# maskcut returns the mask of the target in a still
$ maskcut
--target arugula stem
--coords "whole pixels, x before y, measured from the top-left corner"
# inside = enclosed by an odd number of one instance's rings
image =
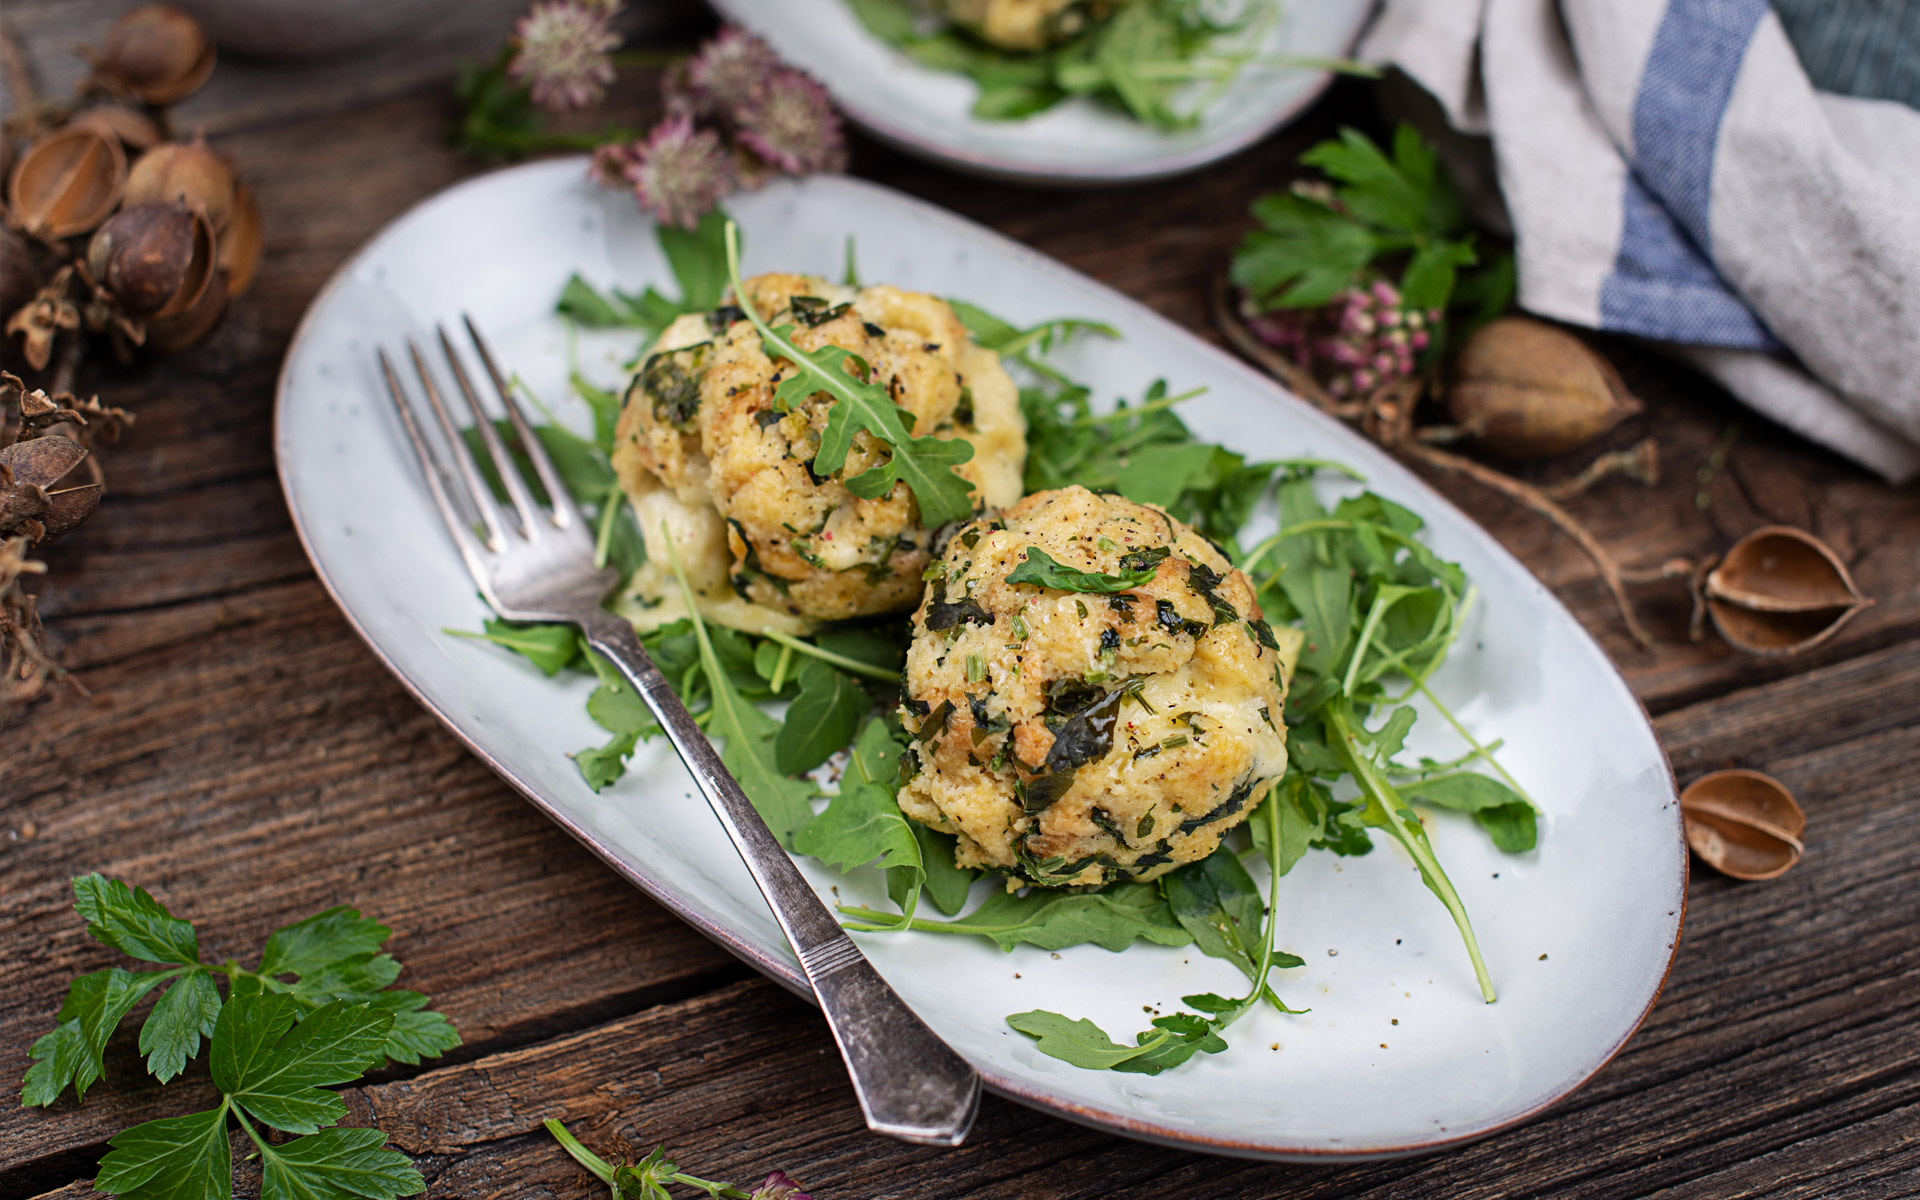
[[[1392,603],[1385,598],[1384,590],[1376,595],[1362,628],[1361,635],[1350,657],[1347,671],[1341,686],[1342,695],[1352,696],[1364,658],[1380,620]]]
[[[1067,427],[1092,426],[1118,421],[1167,409],[1206,393],[1209,389],[1205,386],[1200,386],[1183,393],[1131,407],[1118,408],[1111,413],[1088,415],[1062,424]]]
[[[900,673],[871,665],[824,649],[797,637],[778,631],[768,630],[759,635],[777,642],[788,649],[812,656],[847,671],[885,682],[899,682]]]
[[[784,684],[792,662],[794,651],[790,645],[783,645],[775,664],[773,676],[769,681],[769,685],[774,694],[780,692]]]
[[[1538,812],[1539,806],[1530,795],[1500,763],[1494,753],[1500,743],[1483,746],[1452,713],[1444,703],[1430,690],[1424,679],[1414,678],[1414,686],[1442,716],[1461,738],[1472,747],[1473,752],[1466,761],[1477,758],[1487,762],[1516,793]]]
[[[610,487],[601,505],[594,551],[594,565],[596,569],[605,569],[609,558],[611,537],[617,516],[626,499],[624,490],[617,479]]]
[[[1358,752],[1350,711],[1344,699],[1328,703],[1325,716],[1333,732],[1334,749],[1341,754],[1368,802],[1369,815],[1378,815],[1378,822],[1396,837],[1414,860],[1426,885],[1442,901],[1463,937],[1484,1001],[1492,1004],[1497,997],[1461,899],[1438,862],[1425,833],[1415,817],[1410,827],[1405,804],[1391,784],[1375,770],[1370,758]]]
[[[581,1143],[557,1119],[547,1118],[543,1122],[546,1129],[573,1159],[608,1186],[613,1186],[613,1167]]]

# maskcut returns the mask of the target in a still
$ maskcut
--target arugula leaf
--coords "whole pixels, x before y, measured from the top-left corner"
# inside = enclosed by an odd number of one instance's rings
[[[920,849],[924,889],[924,894],[941,913],[951,916],[960,912],[968,902],[972,884],[981,872],[957,866],[955,859],[957,840],[953,835],[943,834],[917,822],[909,822]],[[890,875],[889,886],[893,891],[893,881]]]
[[[1115,1042],[1091,1020],[1069,1018],[1041,1009],[1010,1015],[1006,1021],[1011,1027],[1036,1039],[1042,1052],[1073,1065],[1091,1069],[1109,1069],[1143,1053],[1141,1045],[1125,1046]]]
[[[166,908],[145,891],[95,873],[74,880],[75,908],[88,923],[89,936],[134,958],[157,963],[196,965],[199,960],[197,938],[192,923],[173,917]]]
[[[970,516],[974,507],[967,495],[974,485],[951,469],[973,458],[972,444],[960,438],[912,437],[902,418],[903,411],[876,379],[870,366],[854,352],[831,344],[804,353],[791,340],[794,326],[769,327],[752,305],[739,276],[736,226],[729,222],[726,227],[728,270],[736,299],[760,336],[769,357],[788,361],[797,369],[776,388],[775,403],[784,410],[816,393],[825,393],[832,402],[813,469],[825,476],[841,471],[856,434],[864,430],[892,448],[888,460],[845,482],[850,492],[865,499],[886,495],[897,482],[905,482],[919,506],[922,523],[931,528]]]
[[[912,917],[925,874],[920,842],[896,801],[899,761],[904,748],[881,719],[872,719],[861,730],[842,776],[840,791],[794,839],[793,849],[846,871],[871,862],[888,873],[890,890],[898,879],[903,920]]]
[[[442,631],[452,636],[487,641],[520,654],[550,678],[574,663],[579,655],[579,636],[571,625],[553,624],[516,624],[489,617],[484,623],[484,634],[448,629]]]
[[[849,742],[870,704],[866,692],[851,677],[814,658],[800,671],[800,692],[787,711],[774,744],[776,766],[785,774],[800,774],[812,770]]]
[[[971,914],[952,921],[939,921],[916,917],[906,926],[916,930],[988,937],[1006,951],[1024,943],[1049,951],[1089,943],[1120,952],[1137,939],[1168,946],[1188,945],[1192,936],[1174,919],[1156,885],[1129,882],[1111,885],[1097,893],[1068,893],[1035,887],[1023,894],[996,891]],[[856,919],[848,927],[863,930],[888,930],[898,928],[896,915],[843,906],[840,911]]]
[[[1008,574],[1006,581],[1011,584],[1029,584],[1063,591],[1094,594],[1113,594],[1127,591],[1151,581],[1157,571],[1157,560],[1137,569],[1124,569],[1118,574],[1088,572],[1059,563],[1038,547],[1028,546],[1024,560]]]
[[[1217,851],[1162,877],[1160,882],[1172,914],[1193,938],[1193,944],[1207,955],[1231,962],[1254,980],[1260,968],[1266,907],[1254,882],[1231,850]],[[1283,952],[1270,955],[1272,967],[1304,967],[1303,959]],[[1283,1011],[1289,1011],[1275,997],[1272,1002]]]
[[[1488,832],[1497,847],[1508,853],[1520,853],[1533,849],[1537,840],[1536,813],[1531,804],[1501,781],[1487,776],[1465,772],[1425,778],[1399,788],[1401,796],[1408,801],[1420,801],[1439,807],[1471,813],[1479,825]]]
[[[725,739],[720,758],[781,844],[791,849],[798,834],[814,819],[810,801],[817,791],[811,783],[786,776],[778,767],[773,744],[780,726],[741,695],[730,672],[723,667],[676,553],[672,562],[686,604],[710,696],[709,735],[716,732]],[[745,676],[756,679],[750,650],[745,652]]]
[[[587,328],[636,328],[656,336],[681,315],[711,311],[720,305],[727,279],[723,233],[728,217],[718,207],[705,214],[693,232],[663,222],[654,226],[657,241],[680,288],[680,299],[672,299],[651,287],[636,296],[615,288],[603,294],[576,273],[569,278],[556,304],[556,311]]]
[[[92,1186],[98,1191],[130,1200],[181,1200],[231,1196],[232,1164],[226,1126],[227,1104],[191,1115],[154,1120],[129,1128],[109,1139],[110,1152],[102,1158]]]
[[[386,1135],[374,1128],[332,1128],[278,1146],[262,1144],[259,1149],[263,1172],[261,1200],[391,1200],[425,1191],[424,1177],[399,1152],[385,1148]]]

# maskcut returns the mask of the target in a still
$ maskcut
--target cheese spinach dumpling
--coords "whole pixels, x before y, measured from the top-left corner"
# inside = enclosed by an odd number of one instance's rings
[[[1075,486],[1031,495],[996,520],[981,517],[956,529],[931,569],[927,593],[913,619],[903,719],[912,741],[898,804],[911,819],[958,836],[957,863],[1045,886],[1096,885],[1120,879],[1148,879],[1212,853],[1226,832],[1243,820],[1285,770],[1284,683],[1300,644],[1297,631],[1274,632],[1263,619],[1247,578],[1209,541],[1158,508]]]
[[[647,542],[649,564],[634,576],[627,613],[644,628],[686,615],[667,551],[671,540],[706,617],[743,630],[802,633],[825,621],[903,611],[919,601],[932,537],[905,482],[873,500],[852,496],[844,482],[885,461],[892,450],[868,432],[858,433],[841,469],[822,476],[813,467],[832,401],[818,391],[784,413],[773,403],[776,388],[797,369],[764,353],[760,336],[738,307],[682,317],[666,329],[629,386],[616,430],[614,464]],[[858,353],[906,414],[914,435],[966,439],[975,455],[955,470],[973,484],[976,510],[1005,507],[1019,498],[1027,444],[1016,389],[995,353],[976,345],[948,304],[936,297],[878,285],[857,291],[807,276],[768,273],[744,283],[755,310],[773,327],[792,326],[791,340],[804,352],[833,344]]]

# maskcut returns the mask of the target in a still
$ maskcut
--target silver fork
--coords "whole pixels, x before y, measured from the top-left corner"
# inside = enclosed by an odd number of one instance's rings
[[[601,607],[618,577],[614,568],[595,568],[593,536],[527,421],[471,317],[464,324],[517,439],[552,505],[542,508],[516,466],[444,328],[437,333],[447,366],[472,415],[480,442],[510,501],[511,517],[499,508],[418,347],[409,339],[409,355],[456,469],[450,478],[421,427],[386,351],[378,351],[379,366],[436,504],[479,590],[500,617],[509,621],[570,623],[625,675],[657,718],[739,852],[796,954],[836,1040],[870,1129],[909,1142],[948,1146],[960,1144],[974,1120],[980,1088],[978,1073],[929,1029],[881,978],[807,884],[624,619]],[[471,506],[465,511],[455,498],[462,493]]]

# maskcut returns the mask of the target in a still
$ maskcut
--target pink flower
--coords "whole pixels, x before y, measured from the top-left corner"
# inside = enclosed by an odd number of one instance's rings
[[[641,206],[661,222],[693,231],[702,217],[733,189],[734,181],[730,157],[718,134],[711,130],[696,130],[690,117],[683,114],[665,117],[645,140],[624,151],[630,156],[622,172]]]
[[[733,115],[739,142],[761,158],[790,175],[842,170],[846,163],[846,148],[840,121],[823,87],[797,70],[784,69],[768,77],[749,102],[737,108]]]
[[[1363,396],[1380,387],[1415,373],[1418,353],[1431,345],[1429,330],[1441,319],[1439,311],[1407,309],[1397,288],[1386,279],[1373,279],[1353,285],[1319,308],[1259,312],[1250,297],[1242,297],[1242,314],[1251,332],[1322,383],[1330,395],[1340,399]]]
[[[762,39],[736,27],[725,25],[718,35],[703,45],[697,55],[688,62],[682,76],[670,71],[662,83],[670,108],[680,103],[697,115],[731,118],[739,108],[750,103],[766,81],[787,69],[778,56]]]
[[[622,40],[609,26],[618,4],[603,4],[585,0],[540,0],[516,25],[511,42],[516,52],[507,69],[510,76],[527,84],[536,103],[552,111],[585,107],[599,100],[615,76],[610,56]]]
[[[625,144],[608,142],[594,148],[589,169],[589,178],[604,187],[629,187],[626,174],[637,162],[637,143]]]
[[[800,1185],[782,1171],[775,1171],[768,1175],[761,1185],[752,1192],[751,1200],[811,1200],[808,1195],[800,1191]]]

